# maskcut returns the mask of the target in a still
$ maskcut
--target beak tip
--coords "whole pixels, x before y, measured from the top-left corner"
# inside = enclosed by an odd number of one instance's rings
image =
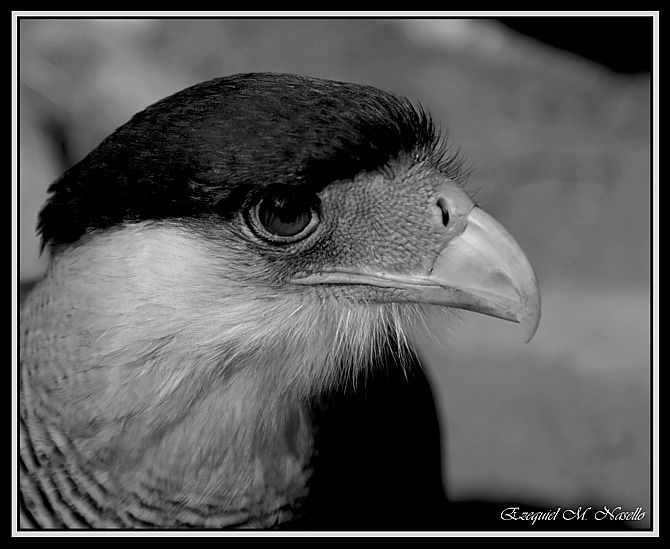
[[[538,328],[539,322],[533,323],[524,323],[524,333],[525,331],[524,343],[527,344],[533,339]]]
[[[532,340],[538,329],[541,317],[541,311],[540,296],[539,291],[532,295],[527,299],[523,314],[519,315],[519,323],[523,326],[525,337],[523,342],[527,344]]]

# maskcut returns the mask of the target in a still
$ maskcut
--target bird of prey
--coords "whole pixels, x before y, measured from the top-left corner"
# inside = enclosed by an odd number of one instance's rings
[[[253,73],[215,79],[185,89],[141,111],[53,183],[37,227],[52,256],[48,272],[26,299],[20,316],[20,526],[27,528],[298,528],[443,529],[446,520],[439,429],[430,387],[411,339],[431,309],[465,309],[520,323],[529,341],[540,320],[540,295],[532,267],[508,231],[478,206],[465,190],[462,164],[443,139],[427,111],[407,99],[372,87],[285,74]]]

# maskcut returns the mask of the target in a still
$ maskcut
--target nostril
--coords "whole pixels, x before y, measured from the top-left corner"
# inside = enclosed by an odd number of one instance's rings
[[[443,198],[439,198],[436,205],[440,208],[442,215],[442,222],[445,227],[448,225],[450,218],[449,211],[447,205],[447,201]]]

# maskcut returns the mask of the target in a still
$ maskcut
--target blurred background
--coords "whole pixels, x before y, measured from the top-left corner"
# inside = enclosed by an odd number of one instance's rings
[[[641,506],[650,519],[650,234],[651,226],[650,119],[651,19],[522,18],[500,21],[488,19],[233,19],[19,20],[20,134],[20,276],[23,283],[40,278],[49,259],[40,253],[34,225],[49,184],[136,112],[159,99],[199,81],[240,72],[264,71],[287,72],[374,85],[412,98],[430,110],[473,167],[470,187],[480,205],[501,221],[516,238],[536,269],[542,290],[543,319],[536,337],[525,346],[517,326],[468,313],[448,328],[436,326],[437,339],[423,338],[421,346],[435,391],[445,437],[445,477],[451,499],[518,499],[554,506],[607,505],[632,510]]]

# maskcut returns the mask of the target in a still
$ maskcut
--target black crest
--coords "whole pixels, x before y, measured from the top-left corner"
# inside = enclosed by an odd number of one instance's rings
[[[240,190],[278,184],[321,187],[335,181],[350,178],[360,172],[377,169],[402,153],[432,153],[438,150],[439,139],[429,116],[406,99],[372,87],[283,74],[255,73],[215,79],[188,88],[156,103],[136,115],[101,143],[98,147],[50,186],[51,195],[40,216],[39,227],[44,243],[63,244],[74,242],[89,230],[110,227],[118,223],[154,219],[189,217],[233,209]]]

